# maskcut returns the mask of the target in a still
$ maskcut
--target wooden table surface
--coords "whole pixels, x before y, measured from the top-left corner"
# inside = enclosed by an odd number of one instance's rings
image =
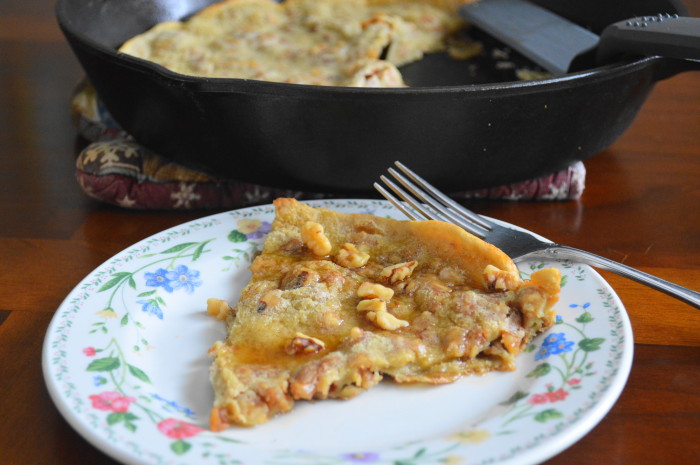
[[[2,0],[0,8],[0,462],[6,464],[103,464],[116,463],[84,440],[67,424],[50,399],[41,372],[41,349],[45,331],[61,301],[81,279],[106,260],[129,245],[167,228],[214,212],[206,211],[147,212],[125,210],[99,203],[83,194],[74,178],[75,132],[68,113],[69,97],[82,72],[56,26],[51,0]],[[595,252],[691,288],[700,289],[700,73],[684,73],[659,83],[631,128],[611,148],[587,161],[586,191],[580,201],[534,202],[480,201],[469,204],[480,212],[523,226],[555,240]],[[626,307],[634,329],[635,350],[632,371],[621,397],[599,424],[576,444],[548,461],[552,464],[700,464],[700,311],[653,290],[614,275],[603,273]],[[700,16],[700,1],[686,2],[694,16]]]

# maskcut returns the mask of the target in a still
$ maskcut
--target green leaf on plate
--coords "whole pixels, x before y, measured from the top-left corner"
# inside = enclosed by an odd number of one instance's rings
[[[551,365],[548,363],[543,363],[539,365],[526,376],[529,378],[538,377],[542,377],[550,373],[551,369]]]
[[[164,251],[160,252],[162,254],[167,254],[179,252],[183,250],[196,244],[196,242],[186,242],[172,247]]]
[[[579,347],[586,352],[590,352],[594,351],[599,350],[601,345],[605,340],[604,338],[587,338],[582,340],[578,343]]]
[[[137,426],[132,421],[138,419],[137,415],[127,412],[113,412],[108,415],[107,419],[107,423],[111,426],[121,422],[123,422],[124,426],[128,431],[133,432],[137,431]]]
[[[499,405],[508,406],[506,405],[511,405],[516,403],[520,400],[528,396],[527,392],[520,391],[516,391],[510,398],[505,401],[500,403]]]
[[[186,453],[191,447],[191,446],[192,445],[187,442],[180,440],[178,440],[173,442],[170,446],[171,450],[176,454],[178,455],[182,455]]]
[[[111,412],[107,417],[107,422],[110,426],[122,421],[124,421],[124,413],[122,412]]]
[[[205,248],[211,240],[209,240],[202,243],[196,248],[194,253],[193,254],[192,260],[195,261],[199,258],[204,251]]]
[[[594,319],[590,312],[586,311],[577,318],[576,319],[577,322],[582,323],[588,323],[593,321]]]
[[[135,432],[137,430],[137,426],[134,424],[130,422],[125,422],[124,427],[131,432]]]
[[[232,230],[228,235],[228,240],[235,243],[244,242],[247,240],[247,236],[239,231],[237,230]]]
[[[151,383],[151,381],[144,371],[130,364],[127,364],[128,369],[130,373],[130,374],[144,382]]]
[[[111,371],[116,369],[120,367],[120,363],[119,358],[115,357],[107,357],[94,360],[87,366],[87,371]]]
[[[112,288],[120,283],[124,280],[126,276],[130,276],[130,273],[125,272],[121,272],[114,275],[115,277],[111,279],[99,288],[98,292],[102,292]]]
[[[534,418],[537,421],[542,423],[554,419],[558,419],[563,417],[563,414],[559,411],[555,409],[547,409],[536,414]]]

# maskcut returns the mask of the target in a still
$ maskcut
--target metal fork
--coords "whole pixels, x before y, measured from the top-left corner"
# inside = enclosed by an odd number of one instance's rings
[[[557,260],[570,260],[610,271],[665,293],[700,309],[700,293],[667,281],[598,255],[571,247],[541,240],[529,233],[502,226],[465,208],[441,192],[401,163],[397,161],[396,166],[402,174],[390,167],[388,171],[403,187],[401,187],[385,176],[380,177],[381,181],[393,191],[403,202],[398,199],[379,183],[374,183],[374,187],[388,200],[411,219],[422,220],[432,219],[449,222],[457,225],[478,237],[498,247],[516,262],[531,257],[541,257]]]

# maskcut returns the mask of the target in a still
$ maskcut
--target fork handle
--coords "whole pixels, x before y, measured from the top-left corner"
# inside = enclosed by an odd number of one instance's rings
[[[582,263],[615,273],[665,293],[686,303],[696,308],[700,308],[700,293],[670,282],[620,263],[598,255],[568,246],[559,245],[558,244],[541,251],[535,252],[530,256],[542,256],[557,260],[565,259]]]

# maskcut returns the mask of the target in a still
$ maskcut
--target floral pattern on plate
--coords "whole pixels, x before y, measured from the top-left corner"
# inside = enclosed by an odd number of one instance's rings
[[[271,205],[226,212],[176,227],[137,243],[94,270],[69,295],[57,311],[45,338],[43,359],[45,379],[55,404],[75,429],[96,446],[120,461],[131,464],[201,463],[206,464],[437,464],[536,463],[552,456],[582,437],[607,413],[625,385],[632,361],[632,335],[629,320],[618,298],[598,274],[586,266],[569,263],[523,262],[519,266],[524,277],[544,266],[558,266],[562,272],[562,292],[556,325],[526,348],[515,372],[469,377],[447,386],[412,389],[385,383],[352,400],[298,404],[294,411],[253,429],[231,429],[217,434],[207,430],[208,412],[213,396],[208,380],[207,347],[225,335],[222,325],[206,315],[206,298],[217,297],[234,302],[250,276],[247,267],[262,244],[275,213]],[[309,203],[331,209],[402,218],[388,202],[369,200],[324,200]]]

